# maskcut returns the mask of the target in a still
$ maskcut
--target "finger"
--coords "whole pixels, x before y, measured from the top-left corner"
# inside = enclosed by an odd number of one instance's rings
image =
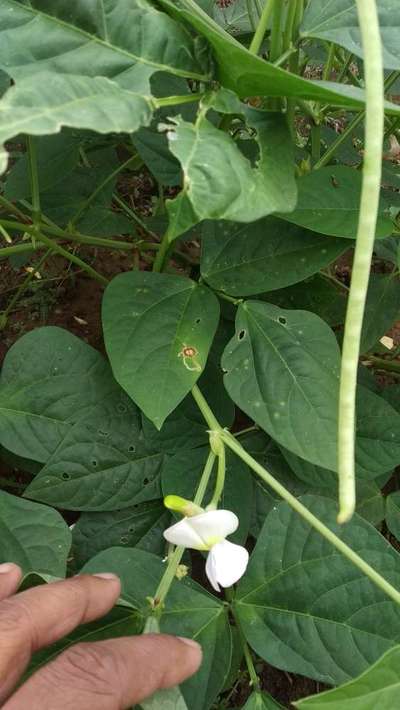
[[[169,636],[148,634],[137,637],[114,639],[95,643],[79,644],[62,653],[57,659],[41,669],[26,682],[4,706],[2,710],[21,710],[28,707],[32,710],[91,710],[122,710],[138,703],[159,689],[177,685],[195,672],[201,663],[201,649],[196,643]]]
[[[17,589],[22,576],[22,571],[15,563],[5,563],[0,565],[0,601],[14,594]]]
[[[11,691],[28,663],[33,652],[56,641],[72,631],[76,626],[93,620],[104,615],[115,604],[120,592],[120,582],[113,574],[107,578],[86,575],[37,587],[0,602],[0,703]]]

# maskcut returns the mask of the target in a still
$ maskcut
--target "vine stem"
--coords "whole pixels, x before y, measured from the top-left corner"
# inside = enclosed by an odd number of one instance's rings
[[[58,253],[69,261],[78,265],[81,269],[85,271],[93,278],[105,285],[109,283],[108,279],[100,274],[88,264],[74,254],[71,253],[52,240],[41,232],[36,232],[37,239],[55,252]]]
[[[339,523],[344,523],[350,519],[355,509],[356,500],[355,483],[355,420],[357,373],[361,335],[375,235],[380,193],[382,153],[384,129],[384,89],[382,48],[377,9],[375,0],[357,0],[358,15],[364,53],[365,80],[366,86],[366,112],[365,147],[360,212],[352,274],[343,340],[339,400],[338,431]]]
[[[37,160],[37,155],[35,138],[29,135],[27,139],[29,170],[32,198],[32,216],[34,224],[40,223],[41,219],[40,193]]]
[[[174,579],[185,549],[183,546],[177,546],[175,550],[169,559],[167,568],[165,571],[154,596],[154,607],[160,614],[162,609],[162,605],[166,597]],[[194,500],[194,504],[201,506],[209,481],[215,461],[216,455],[210,450],[209,454],[200,479]]]
[[[257,674],[254,664],[251,652],[242,628],[240,619],[236,612],[235,606],[232,602],[234,601],[234,596],[231,588],[227,588],[225,591],[225,596],[230,605],[230,609],[235,621],[235,623],[238,633],[239,638],[243,651],[243,653],[250,679],[250,684],[255,692],[259,692],[261,688],[260,680]]]
[[[253,54],[258,55],[263,42],[267,27],[273,8],[274,8],[275,0],[266,0],[258,25],[253,37],[251,43],[249,47],[249,52]]]
[[[223,442],[240,458],[271,488],[284,500],[313,528],[332,544],[342,554],[365,574],[370,580],[400,606],[400,592],[366,562],[310,511],[260,464],[249,454],[230,432],[221,427],[197,386],[192,389],[192,394],[200,409],[208,425],[214,432],[219,434]]]

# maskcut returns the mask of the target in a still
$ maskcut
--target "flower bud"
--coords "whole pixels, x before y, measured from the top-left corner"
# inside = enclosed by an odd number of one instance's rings
[[[175,495],[169,495],[164,498],[164,504],[166,508],[175,512],[179,513],[185,517],[191,517],[199,514],[205,512],[202,508],[191,501]]]

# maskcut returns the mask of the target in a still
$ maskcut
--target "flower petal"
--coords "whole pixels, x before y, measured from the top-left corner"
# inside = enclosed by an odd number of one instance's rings
[[[219,592],[219,584],[223,587],[229,587],[240,579],[246,570],[249,558],[249,554],[246,548],[232,543],[226,540],[223,540],[212,547],[207,558],[206,567],[206,573],[214,589]]]
[[[225,538],[227,536],[235,532],[239,525],[239,521],[237,517],[233,512],[226,510],[216,510],[214,511],[208,511],[190,518],[190,524],[196,532],[202,539],[208,549]]]
[[[183,518],[182,520],[168,528],[164,532],[164,537],[167,541],[176,545],[179,545],[193,549],[200,550],[206,550],[208,547],[192,526],[192,519]]]

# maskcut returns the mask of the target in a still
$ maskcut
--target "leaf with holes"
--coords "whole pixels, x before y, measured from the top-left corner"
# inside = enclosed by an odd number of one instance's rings
[[[103,301],[103,324],[106,347],[116,379],[158,429],[194,385],[204,369],[211,344],[218,324],[219,314],[218,301],[211,291],[186,278],[171,275],[143,272],[133,272],[117,275],[106,289]]]
[[[30,502],[0,490],[0,562],[12,562],[20,566],[24,574],[34,571],[61,577],[65,576],[67,558],[71,545],[71,533],[66,523],[58,512],[40,504]]]
[[[268,516],[251,558],[247,574],[240,582],[235,603],[236,611],[247,639],[256,652],[270,664],[290,672],[298,673],[331,684],[340,684],[358,675],[398,642],[400,618],[400,607],[393,601],[285,503],[281,503]],[[374,528],[356,515],[345,527],[336,524],[337,502],[319,497],[307,496],[301,499],[309,510],[327,525],[368,563],[398,589],[400,582],[400,556]]]
[[[161,632],[192,638],[202,645],[203,653],[203,661],[199,671],[181,685],[182,693],[190,710],[208,710],[223,686],[230,667],[232,646],[227,607],[219,600],[194,583],[174,580],[165,602],[160,621]],[[148,597],[153,597],[165,568],[162,560],[141,550],[131,549],[111,548],[95,557],[83,568],[83,572],[93,573],[107,570],[115,573],[120,577],[122,585],[121,597],[147,616],[149,612]]]
[[[248,301],[238,307],[236,322],[236,335],[227,345],[222,360],[222,366],[225,371],[224,381],[228,392],[236,404],[279,443],[303,458],[326,468],[336,470],[337,411],[340,358],[337,342],[331,329],[316,315],[303,311],[286,311],[275,306],[254,301]]]
[[[351,53],[359,57],[363,57],[361,34],[358,21],[357,5],[355,0],[336,0],[332,3],[325,0],[313,0],[306,8],[301,29],[301,36],[306,39],[312,37],[335,43],[345,48]],[[378,0],[377,7],[383,47],[383,57],[384,67],[388,69],[400,70],[400,51],[398,39],[400,30],[400,8],[396,0]]]
[[[248,225],[222,222],[206,222],[202,231],[202,245],[201,270],[203,278],[211,287],[234,296],[247,296],[282,288],[303,280],[339,257],[350,245],[342,239],[326,239],[326,237],[286,223],[272,216]]]

